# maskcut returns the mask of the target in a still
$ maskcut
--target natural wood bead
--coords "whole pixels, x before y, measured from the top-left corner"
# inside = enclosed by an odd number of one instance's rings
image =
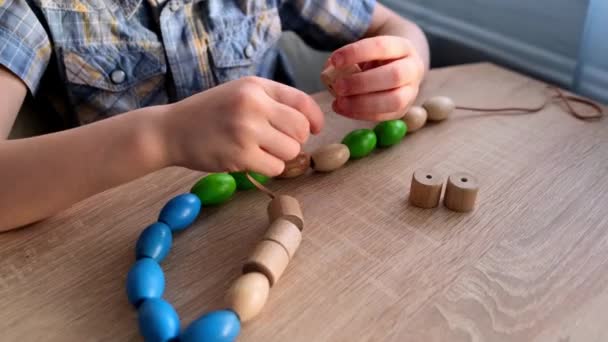
[[[289,256],[285,248],[277,242],[269,240],[262,240],[256,247],[245,263],[243,269],[243,273],[258,272],[264,274],[268,279],[271,287],[276,283],[283,273],[289,262]]]
[[[423,127],[426,123],[427,119],[427,111],[423,107],[417,106],[412,106],[406,113],[402,119],[406,124],[408,133],[414,132],[418,130]]]
[[[305,152],[301,152],[297,157],[285,163],[285,168],[283,172],[276,178],[282,178],[286,179],[290,178],[294,178],[304,174],[310,167],[310,161],[311,155]]]
[[[409,198],[409,202],[416,207],[428,209],[437,207],[440,201],[443,184],[443,179],[440,175],[433,171],[424,169],[419,169],[414,172],[412,179]]]
[[[427,100],[423,105],[427,112],[429,122],[430,121],[441,121],[447,119],[450,113],[454,111],[455,107],[455,104],[453,100],[447,97],[442,96],[438,96]]]
[[[302,233],[296,225],[287,220],[279,218],[272,223],[264,235],[264,240],[271,240],[276,242],[283,246],[291,259],[297,250],[302,240]]]
[[[270,202],[267,209],[269,217],[269,220],[271,224],[277,219],[282,218],[291,222],[297,226],[302,231],[304,224],[302,211],[298,200],[293,197],[285,195],[279,195]]]
[[[459,212],[466,212],[471,211],[474,209],[479,187],[476,179],[472,175],[465,173],[456,173],[448,177],[444,199],[444,204],[448,209]]]
[[[323,70],[321,74],[321,80],[325,85],[330,93],[335,96],[337,96],[333,88],[333,84],[338,78],[342,78],[349,75],[361,72],[360,68],[357,64],[353,64],[345,67],[339,68],[335,68],[334,66],[330,66]]]
[[[331,172],[343,166],[350,158],[350,149],[344,144],[335,143],[323,146],[314,151],[311,158],[311,166],[315,171],[324,172]]]
[[[234,311],[239,317],[241,322],[246,322],[252,319],[261,312],[266,302],[269,295],[270,283],[266,275],[258,272],[252,272],[241,275],[232,285],[228,290],[225,296],[225,302],[228,308]]]

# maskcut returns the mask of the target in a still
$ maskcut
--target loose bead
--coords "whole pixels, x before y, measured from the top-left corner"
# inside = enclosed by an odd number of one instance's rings
[[[281,175],[276,178],[284,178],[282,179],[294,178],[304,174],[309,169],[311,156],[307,153],[301,152],[297,157],[285,163],[285,168]]]
[[[401,120],[397,119],[398,120],[391,120],[382,122],[376,125],[374,132],[377,137],[377,145],[381,147],[388,147],[399,143],[405,136],[408,128],[405,122]]]
[[[409,202],[414,206],[421,208],[428,209],[437,207],[439,205],[443,184],[443,177],[437,173],[431,170],[419,169],[414,172],[411,183],[409,198]]]
[[[264,274],[268,279],[272,287],[279,279],[285,270],[289,262],[289,256],[284,247],[276,242],[268,240],[264,240],[259,242],[255,249],[246,261],[243,268],[243,273],[258,272]]]
[[[136,244],[136,259],[146,258],[150,258],[160,263],[167,255],[172,245],[172,234],[169,226],[161,222],[157,222],[144,229],[140,235]]]
[[[362,71],[357,64],[354,64],[339,68],[333,67],[335,66],[330,66],[323,70],[321,74],[321,80],[325,85],[330,93],[334,96],[336,96],[333,86],[334,82],[339,78],[343,78],[350,75],[361,72]]]
[[[302,239],[302,234],[298,227],[291,222],[284,219],[277,219],[269,227],[264,236],[264,240],[271,240],[277,242],[285,248],[290,258],[292,259],[300,244]]]
[[[264,274],[256,272],[252,272],[240,276],[232,285],[227,292],[225,297],[225,301],[228,307],[235,312],[243,323],[251,320],[261,312],[267,300],[269,294],[270,286],[269,280]]]
[[[235,180],[237,189],[240,190],[249,190],[255,188],[255,186],[247,177],[246,172],[236,172],[231,174]],[[253,172],[248,173],[257,181],[262,184],[266,183],[270,178],[259,173]]]
[[[304,223],[302,211],[298,200],[293,197],[285,195],[281,195],[271,200],[267,208],[269,218],[269,222],[272,224],[276,219],[282,218],[291,222],[297,226],[301,230],[303,229]]]
[[[184,331],[180,337],[180,342],[231,342],[235,340],[240,331],[240,323],[236,313],[230,310],[219,310],[210,312],[202,316],[190,324],[190,326]]]
[[[146,342],[165,342],[176,338],[179,336],[180,324],[178,315],[173,307],[167,302],[160,298],[154,298],[152,299],[146,299],[140,306],[138,312],[138,318],[140,331]]]
[[[450,98],[442,96],[437,96],[439,97],[434,97],[426,101],[423,105],[427,112],[428,116],[428,120],[433,121],[441,121],[447,119],[449,115],[455,108],[455,103]]]
[[[162,270],[158,263],[154,260],[149,258],[144,258],[135,262],[128,274],[126,286],[128,299],[131,304],[137,307],[141,304],[142,300],[152,298],[161,298],[164,291],[165,285],[165,278]]]
[[[444,204],[448,209],[459,212],[468,212],[474,209],[479,187],[476,179],[472,175],[465,173],[457,173],[448,177],[444,199]]]
[[[199,215],[201,208],[201,202],[197,196],[188,193],[179,195],[170,200],[162,209],[159,216],[159,221],[168,225],[172,231],[176,231],[185,229],[193,223]]]
[[[414,132],[422,128],[425,124],[427,120],[428,115],[426,110],[422,107],[418,106],[412,106],[404,116],[402,120],[406,123],[408,132]]]
[[[370,154],[375,148],[377,143],[377,139],[376,135],[372,130],[368,129],[358,129],[353,131],[346,135],[342,142],[344,145],[348,146],[350,153],[350,159],[357,159],[362,158]]]
[[[347,145],[341,144],[330,144],[318,148],[312,155],[311,167],[312,166],[314,170],[321,172],[331,172],[343,166],[350,158],[350,151]]]
[[[203,205],[219,205],[229,200],[236,190],[236,181],[232,175],[225,173],[219,173],[206,176],[201,179],[192,187],[191,192],[199,197]]]

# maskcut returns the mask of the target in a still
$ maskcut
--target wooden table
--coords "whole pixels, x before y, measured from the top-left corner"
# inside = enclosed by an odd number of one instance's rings
[[[556,103],[539,114],[497,116],[457,112],[448,121],[427,127],[407,137],[401,145],[377,153],[330,174],[313,174],[294,180],[274,181],[268,186],[279,192],[295,195],[302,202],[307,222],[301,247],[283,277],[273,289],[262,315],[242,328],[241,341],[608,341],[608,120],[592,123],[576,121]],[[202,174],[173,167],[91,198],[49,220],[21,230],[0,235],[0,339],[6,341],[140,341],[134,309],[126,302],[125,277],[134,259],[134,245],[140,231],[155,220],[162,205],[174,195],[187,191]],[[165,296],[176,307],[184,327],[202,313],[222,306],[223,293],[239,273],[244,260],[267,228],[266,197],[258,191],[242,192],[222,208],[206,209],[195,225],[177,236],[170,255],[163,264],[167,281]],[[433,70],[418,100],[441,94],[454,98],[458,104],[486,106],[537,105],[547,93],[544,84],[487,63]],[[406,203],[412,171],[421,168],[434,168],[444,175],[463,170],[477,176],[482,186],[477,211],[460,215],[442,208],[427,211],[411,207]],[[370,126],[328,114],[325,133],[312,139],[307,149],[338,140],[354,127]],[[329,94],[315,95],[329,114]]]

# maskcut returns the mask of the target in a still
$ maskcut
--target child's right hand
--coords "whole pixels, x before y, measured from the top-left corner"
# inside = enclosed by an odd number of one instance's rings
[[[246,77],[213,88],[168,106],[163,122],[165,140],[170,164],[208,172],[254,171],[270,176],[277,176],[283,171],[286,161],[295,158],[301,150],[301,146],[308,138],[310,133],[317,134],[321,129],[324,122],[323,113],[315,101],[308,95],[298,90],[270,80],[254,77]]]

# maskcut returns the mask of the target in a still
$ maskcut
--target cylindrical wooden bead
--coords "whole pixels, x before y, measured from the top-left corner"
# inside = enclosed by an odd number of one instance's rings
[[[421,169],[415,171],[412,177],[409,199],[409,202],[416,207],[428,209],[437,207],[439,205],[443,184],[443,178],[435,172],[430,170]]]
[[[417,106],[413,106],[407,112],[402,119],[407,125],[407,131],[410,133],[418,130],[422,128],[426,124],[427,118],[427,111],[423,107]]]
[[[298,227],[290,221],[283,219],[276,219],[270,226],[266,232],[264,236],[264,240],[271,240],[276,242],[280,244],[285,248],[291,260],[293,257],[301,242],[302,238],[302,234]]]
[[[265,275],[268,279],[271,287],[276,283],[286,268],[289,262],[289,256],[284,247],[275,241],[267,240],[262,240],[257,246],[245,263],[243,269],[243,273],[259,272]]]
[[[474,209],[478,191],[479,188],[477,180],[472,175],[465,173],[457,173],[448,177],[444,199],[444,204],[448,209],[459,212],[466,212],[471,211]]]
[[[269,204],[267,209],[269,217],[269,220],[271,224],[277,219],[282,218],[291,222],[297,226],[302,231],[304,224],[302,211],[298,200],[293,197],[285,195],[280,195],[273,199]]]
[[[301,152],[297,157],[289,161],[285,162],[285,168],[283,172],[276,178],[284,178],[282,179],[294,178],[304,174],[309,169],[310,165],[310,158],[311,158],[309,154],[305,152]]]
[[[315,171],[324,172],[328,172],[333,171],[343,166],[350,158],[350,151],[347,145],[335,143],[323,146],[314,151],[311,158],[311,166]]]
[[[428,120],[433,121],[441,121],[447,119],[449,115],[455,108],[455,104],[452,99],[442,96],[437,96],[439,97],[434,97],[426,101],[423,105],[427,112],[428,116]]]
[[[269,294],[270,286],[269,280],[264,274],[256,272],[252,272],[241,275],[232,285],[227,292],[225,297],[225,301],[228,307],[238,314],[241,322],[246,322],[252,319],[261,312],[267,300]]]

